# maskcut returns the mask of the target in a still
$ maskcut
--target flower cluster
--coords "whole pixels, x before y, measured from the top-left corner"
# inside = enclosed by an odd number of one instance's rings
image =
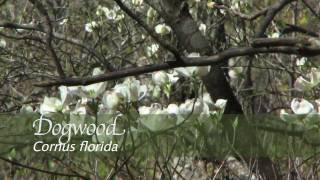
[[[100,17],[99,21],[92,21],[85,24],[85,31],[90,33],[94,31],[94,30],[99,28],[103,23],[105,18],[109,21],[118,21],[123,19],[124,18],[124,14],[123,14],[118,6],[114,6],[113,8],[104,7],[100,5],[97,7],[96,14],[99,18]]]
[[[101,114],[108,114],[112,115],[126,114],[128,109],[135,109],[136,113],[140,115],[139,122],[145,127],[152,131],[158,131],[167,129],[177,125],[184,121],[189,115],[196,114],[200,118],[208,118],[213,114],[218,114],[223,111],[226,104],[226,100],[220,99],[214,103],[208,93],[199,94],[199,98],[189,99],[182,103],[168,103],[168,105],[161,105],[159,103],[151,103],[151,105],[144,104],[141,99],[150,97],[150,91],[156,87],[163,91],[169,98],[171,90],[171,86],[175,84],[181,76],[196,79],[196,77],[206,75],[210,69],[209,67],[189,67],[175,69],[171,74],[164,71],[159,71],[152,73],[151,77],[152,81],[143,81],[145,84],[133,77],[126,78],[123,82],[117,84],[111,88],[107,88],[107,82],[102,82],[84,86],[59,86],[60,97],[45,97],[43,102],[38,110],[41,115],[49,116],[57,112],[64,113],[70,113],[70,119],[76,122],[76,119],[84,120],[85,116],[89,116]],[[95,76],[102,74],[104,72],[99,68],[94,68],[92,75]],[[147,116],[153,116],[162,115],[155,118],[144,118]],[[95,110],[90,112],[90,108],[94,103]]]
[[[179,125],[186,120],[189,116],[195,115],[197,120],[209,118],[212,115],[217,114],[217,112],[223,113],[227,101],[223,99],[219,99],[214,104],[209,94],[205,93],[201,98],[193,99],[188,99],[183,103],[179,105],[175,104],[170,104],[166,107],[162,107],[159,103],[154,103],[149,106],[142,106],[138,109],[140,116],[139,120],[145,127],[152,131],[160,131],[172,128]]]

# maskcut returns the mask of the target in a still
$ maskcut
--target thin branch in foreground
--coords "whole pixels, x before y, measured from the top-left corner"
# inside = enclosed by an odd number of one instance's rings
[[[48,174],[59,176],[71,177],[75,177],[88,180],[89,178],[86,177],[81,175],[75,174],[68,174],[56,172],[49,171],[41,169],[40,169],[33,167],[25,165],[15,161],[10,160],[6,158],[0,156],[0,159],[4,161],[12,164],[13,165],[18,166],[29,169],[35,171]]]

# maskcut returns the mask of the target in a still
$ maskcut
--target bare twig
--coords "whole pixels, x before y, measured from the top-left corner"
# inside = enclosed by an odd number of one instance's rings
[[[16,166],[18,166],[29,169],[35,171],[44,173],[53,175],[58,176],[63,176],[71,178],[71,177],[75,177],[83,179],[90,179],[86,177],[81,175],[75,174],[68,174],[56,172],[49,171],[41,169],[40,169],[33,167],[25,165],[15,161],[13,161],[3,157],[0,157],[0,159],[4,161],[12,164]]]
[[[45,17],[43,17],[45,23],[46,31],[46,44],[50,54],[52,57],[56,66],[57,70],[58,73],[61,78],[65,78],[66,77],[61,64],[60,63],[59,59],[52,45],[53,31],[53,26],[52,26],[50,18],[47,12],[41,3],[37,0],[29,0],[36,8],[41,15]]]
[[[105,63],[106,67],[109,71],[115,71],[116,69],[111,63],[104,61],[105,58],[100,54],[92,48],[85,44],[81,42],[81,40],[74,38],[69,37],[63,34],[62,34],[54,32],[52,34],[54,38],[58,39],[79,47],[82,48],[87,51],[95,57],[101,62]],[[14,29],[21,29],[35,31],[46,33],[40,26],[38,27],[32,24],[19,24],[8,22],[3,22],[5,23],[0,23],[0,27]],[[31,39],[30,38],[29,36],[23,36],[20,38],[18,38],[23,40],[23,38],[27,39]],[[36,40],[40,41],[42,39],[40,38],[32,37],[31,41],[32,40]],[[9,37],[7,38],[12,38],[13,40],[13,37]]]
[[[171,52],[175,57],[177,61],[183,63],[183,58],[181,58],[180,54],[177,50],[177,49],[167,43],[161,39],[160,38],[158,35],[156,35],[154,31],[143,21],[135,14],[125,5],[123,4],[121,0],[114,0],[117,4],[122,10],[139,24],[158,44],[159,42],[159,45]]]
[[[305,5],[311,12],[313,14],[320,20],[320,14],[318,14],[306,0],[302,0],[303,4],[305,4]]]

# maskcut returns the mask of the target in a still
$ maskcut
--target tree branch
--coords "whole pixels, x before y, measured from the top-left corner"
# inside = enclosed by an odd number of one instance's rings
[[[320,14],[318,14],[306,0],[302,0],[303,4],[305,4],[305,5],[311,12],[313,14],[320,20]]]
[[[282,10],[286,5],[297,0],[282,0],[272,6],[269,7],[267,11],[266,16],[263,20],[261,24],[259,25],[255,34],[255,37],[262,37],[264,34],[269,25],[272,21],[278,12]]]
[[[123,4],[121,0],[114,0],[117,4],[124,12],[138,23],[157,43],[159,43],[160,46],[166,49],[172,53],[175,56],[176,60],[182,63],[183,63],[183,59],[181,58],[180,54],[177,50],[177,49],[165,42],[166,41],[161,40],[159,36],[155,34],[153,30],[146,24],[135,14],[125,5]]]
[[[104,61],[104,57],[92,48],[81,42],[81,40],[69,37],[63,34],[62,34],[54,32],[52,34],[55,39],[61,40],[84,49],[85,50],[90,53],[106,66],[106,68],[110,71],[115,71],[116,69],[111,63]],[[18,24],[6,22],[2,23],[0,23],[0,27],[14,29],[21,29],[35,31],[46,33],[41,27],[38,27],[34,25],[25,24],[27,25],[22,24]]]
[[[82,176],[78,174],[67,174],[56,172],[49,171],[41,169],[40,169],[33,167],[22,164],[21,163],[10,160],[3,157],[0,157],[0,159],[4,161],[12,164],[16,166],[18,166],[29,169],[35,171],[44,173],[53,175],[58,176],[63,176],[71,178],[72,177],[77,177],[83,179],[89,179],[89,178]]]
[[[178,67],[197,66],[218,65],[222,63],[226,60],[233,57],[253,55],[260,54],[273,53],[292,54],[304,56],[313,56],[320,55],[320,47],[306,46],[306,40],[302,39],[282,38],[277,39],[265,38],[261,38],[252,41],[252,44],[259,45],[259,47],[237,47],[228,49],[212,56],[206,56],[194,58],[183,57],[185,64],[177,63],[176,61],[170,62],[166,62],[161,64],[142,66],[140,67],[130,68],[96,76],[90,77],[83,77],[73,78],[59,79],[49,82],[44,82],[36,84],[34,86],[44,87],[64,85],[68,86],[87,85],[107,81],[113,80],[130,76],[135,76],[147,73],[155,72],[155,71],[172,69]],[[284,44],[288,46],[285,46],[280,44]],[[277,45],[279,44],[282,46]]]
[[[29,0],[36,8],[41,15],[45,17],[43,17],[45,23],[46,29],[46,44],[50,54],[51,55],[56,66],[57,70],[58,73],[61,78],[65,78],[66,77],[61,64],[60,63],[59,59],[52,45],[53,29],[50,18],[47,12],[41,3],[36,0]]]
[[[315,37],[319,37],[319,33],[318,35],[317,33],[301,27],[299,26],[294,25],[290,24],[286,24],[287,28],[286,26],[281,32],[282,36],[284,34],[293,33],[291,32],[296,32],[308,35],[309,36]]]
[[[311,44],[308,39],[309,38],[292,38],[288,37],[290,38],[257,38],[252,41],[251,44],[252,47],[260,47],[277,46],[310,46]]]
[[[246,20],[252,21],[260,17],[261,16],[266,14],[268,10],[268,8],[265,8],[261,10],[249,15],[245,14],[242,13],[236,10],[230,8],[224,5],[215,4],[214,7],[218,9],[223,9],[225,10],[230,14],[234,16],[236,16]]]

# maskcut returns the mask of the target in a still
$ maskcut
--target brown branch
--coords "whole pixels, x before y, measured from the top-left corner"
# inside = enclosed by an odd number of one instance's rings
[[[292,54],[304,56],[313,56],[320,55],[320,47],[304,46],[300,46],[306,43],[305,40],[301,40],[300,44],[298,38],[295,43],[288,46],[291,43],[283,43],[288,45],[286,46],[278,46],[277,42],[280,44],[287,41],[290,42],[295,42],[290,38],[285,38],[273,39],[267,38],[263,39],[261,38],[256,40],[258,41],[252,40],[253,44],[264,44],[266,47],[237,47],[228,49],[212,56],[206,56],[202,57],[192,58],[183,57],[185,63],[170,62],[166,62],[161,64],[142,66],[140,67],[130,68],[96,76],[90,77],[82,77],[74,78],[58,79],[54,81],[50,82],[43,82],[35,85],[35,86],[44,87],[64,85],[68,86],[87,85],[96,83],[100,82],[113,80],[130,76],[135,76],[147,73],[155,72],[155,71],[172,69],[178,67],[197,66],[218,65],[222,63],[226,60],[233,57],[253,55],[260,54],[273,53]],[[263,40],[270,43],[268,44],[263,42]]]
[[[34,25],[32,24],[19,24],[7,22],[2,22],[4,23],[0,23],[0,27],[14,29],[18,29],[31,30],[40,31],[40,29]],[[41,32],[45,32],[43,31],[41,31]]]
[[[310,46],[311,44],[308,40],[307,38],[256,38],[251,42],[251,46],[253,47],[257,47],[280,46]]]
[[[281,32],[282,35],[294,32],[296,32],[308,35],[309,36],[315,37],[319,37],[319,34],[315,32],[309,30],[296,25],[288,24],[285,25],[288,26],[284,28]]]
[[[175,56],[176,60],[182,63],[183,61],[183,60],[180,55],[180,54],[177,49],[172,46],[161,39],[160,38],[158,35],[156,35],[154,31],[143,21],[135,14],[125,5],[123,4],[121,0],[114,0],[117,4],[124,12],[138,23],[157,43],[159,43],[160,46],[166,49],[172,53]]]
[[[84,49],[98,59],[99,61],[104,63],[106,67],[109,71],[115,71],[116,69],[111,63],[104,61],[104,57],[92,48],[81,42],[81,40],[69,37],[63,34],[62,34],[54,32],[52,34],[55,39],[61,40]],[[44,33],[48,33],[39,26],[40,27],[38,27],[34,25],[26,24],[27,25],[22,24],[18,24],[7,22],[3,22],[5,23],[0,23],[0,27],[14,29],[20,29],[36,31]]]
[[[262,37],[264,34],[269,25],[272,21],[278,12],[282,10],[286,5],[297,0],[280,0],[279,2],[271,6],[267,9],[267,12],[265,17],[260,25],[259,25],[255,34],[255,37]]]
[[[71,177],[75,177],[83,179],[89,179],[89,178],[76,174],[68,174],[56,172],[49,171],[41,169],[40,169],[33,167],[22,164],[18,162],[13,161],[3,157],[0,157],[0,159],[4,161],[12,164],[13,165],[18,166],[29,169],[35,171],[39,172],[53,175],[58,176],[63,176],[71,178]]]
[[[37,0],[29,0],[36,8],[41,15],[45,17],[43,17],[45,23],[46,39],[46,44],[50,54],[51,55],[56,66],[57,70],[58,73],[61,78],[65,78],[66,77],[61,64],[57,55],[52,45],[53,29],[50,18],[47,11],[45,9],[41,3]]]
[[[268,8],[265,8],[261,10],[250,15],[244,14],[236,10],[230,8],[224,5],[215,4],[214,7],[218,9],[223,9],[227,11],[228,13],[234,16],[236,16],[246,20],[252,21],[263,15],[265,15],[267,12]]]
[[[303,4],[305,4],[305,5],[311,12],[313,14],[320,20],[320,14],[318,14],[306,0],[302,0]]]
[[[19,40],[30,40],[40,42],[40,43],[44,43],[42,39],[38,37],[29,35],[20,36],[16,36],[10,35],[0,32],[0,36],[2,36],[10,39]]]

